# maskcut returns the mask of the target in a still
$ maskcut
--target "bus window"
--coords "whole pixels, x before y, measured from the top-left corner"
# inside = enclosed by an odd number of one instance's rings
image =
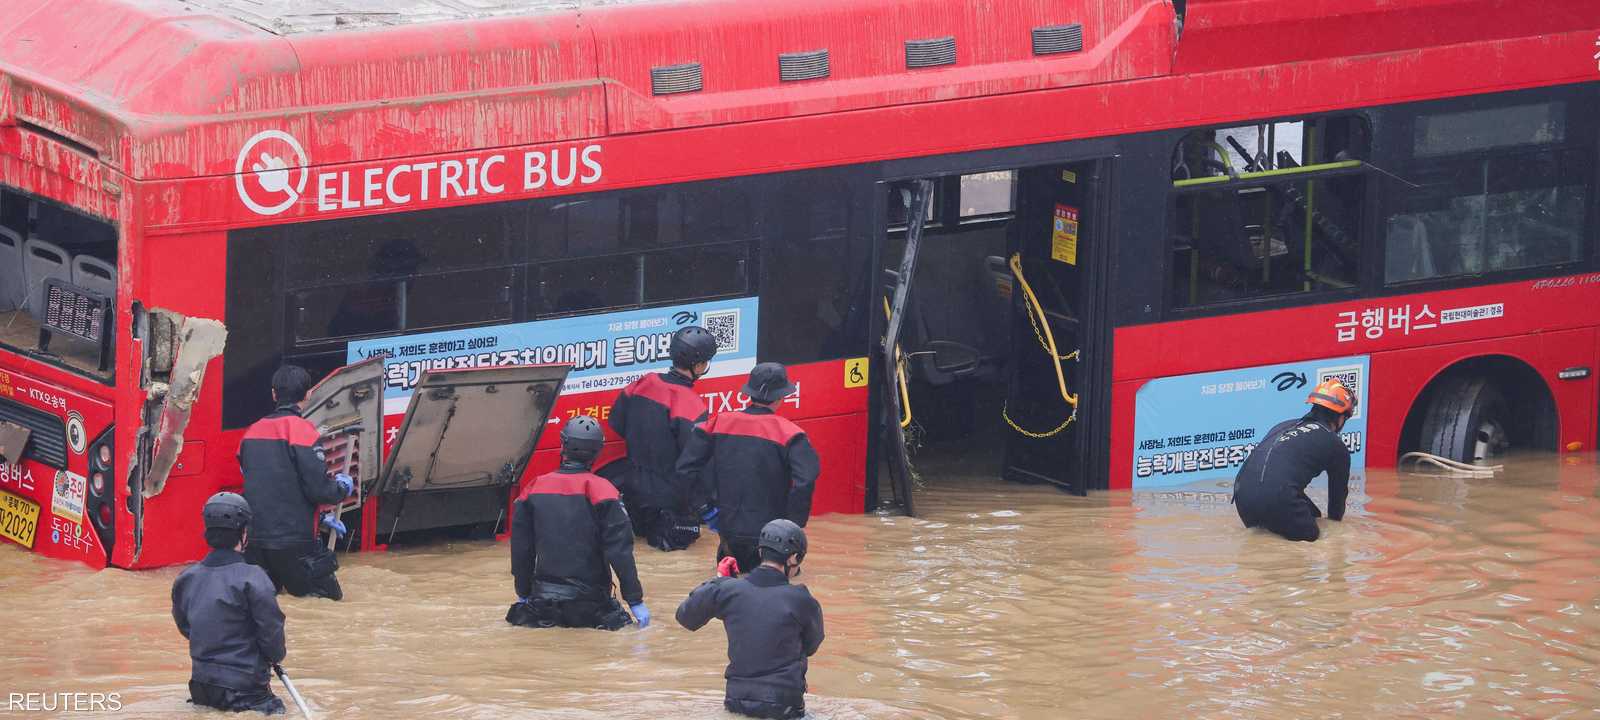
[[[907,209],[903,195],[900,189],[891,184],[885,186],[889,195],[887,207],[889,216],[888,226],[891,233],[898,232],[904,232],[907,228]],[[948,183],[936,183],[934,190],[934,197],[929,201],[925,219],[927,226],[934,226],[939,224],[940,219],[937,214],[937,209],[941,206],[944,196],[948,191]]]
[[[110,377],[113,359],[108,346],[60,331],[50,332],[48,346],[41,347],[41,322],[46,306],[46,290],[50,282],[100,300],[97,329],[89,329],[87,317],[81,330],[103,337],[112,331],[117,281],[117,238],[115,228],[109,223],[84,215],[52,202],[39,199],[0,186],[0,345],[84,372]]]
[[[799,363],[863,352],[866,325],[851,326],[849,320],[869,317],[849,301],[864,294],[865,263],[853,268],[839,258],[865,257],[869,234],[850,235],[852,196],[837,170],[782,176],[761,176],[235,231],[229,239],[227,318],[232,332],[224,352],[224,426],[244,427],[272,409],[264,388],[275,366],[294,361],[318,376],[348,362],[347,343],[354,339],[520,322],[762,293],[760,349],[764,358]],[[761,265],[769,255],[782,271],[763,277]]]
[[[1191,132],[1174,151],[1173,179],[1174,193],[1167,212],[1173,254],[1171,287],[1174,307],[1191,307],[1248,299],[1355,287],[1358,281],[1360,241],[1367,179],[1364,163],[1368,136],[1364,119],[1352,116]]]
[[[408,276],[420,272],[435,272],[506,264],[510,251],[508,217],[500,208],[468,214],[457,208],[424,213],[422,217],[390,216],[312,223],[289,235],[289,246],[284,258],[288,283],[293,287],[340,283],[368,278]]]
[[[402,288],[399,281],[384,281],[299,290],[290,294],[290,316],[293,321],[293,339],[298,344],[342,338],[367,336],[396,330],[402,326],[400,313]]]
[[[648,304],[659,303],[692,298],[706,298],[744,294],[749,290],[748,269],[750,243],[724,243],[653,253],[646,256],[644,263],[643,301]]]
[[[545,263],[537,267],[535,281],[529,284],[529,306],[534,316],[539,318],[636,306],[640,303],[639,256],[628,254]]]
[[[1415,157],[1433,157],[1523,146],[1537,146],[1561,143],[1566,137],[1565,102],[1545,103],[1418,116],[1413,126]]]
[[[960,176],[959,188],[961,209],[960,214],[961,218],[969,218],[1009,214],[1013,209],[1013,196],[1016,180],[1016,171],[1000,171]]]
[[[1564,103],[1543,104],[1418,116],[1414,126],[1414,160],[1402,173],[1407,182],[1391,181],[1385,222],[1385,281],[1391,283],[1555,265],[1582,259],[1585,248],[1586,219],[1593,178],[1593,148],[1560,148],[1566,135]]]
[[[418,331],[450,327],[507,322],[513,318],[512,301],[513,272],[511,268],[503,267],[415,277],[405,282],[406,297],[402,325],[405,329]]]

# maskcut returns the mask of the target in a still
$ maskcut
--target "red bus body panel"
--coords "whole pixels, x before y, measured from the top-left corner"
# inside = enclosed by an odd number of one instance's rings
[[[1573,309],[1600,307],[1600,274],[1587,274],[1461,289],[1365,299],[1323,305],[1250,313],[1247,323],[1233,315],[1123,328],[1116,330],[1113,382],[1114,410],[1110,476],[1112,488],[1129,488],[1132,476],[1134,395],[1141,385],[1154,378],[1285,362],[1363,354],[1373,358],[1368,388],[1369,432],[1368,465],[1392,466],[1398,454],[1398,438],[1407,412],[1429,382],[1458,361],[1482,356],[1507,356],[1531,366],[1552,390],[1559,415],[1558,441],[1564,449],[1574,443],[1587,448],[1596,436],[1596,378],[1593,373],[1580,380],[1559,380],[1557,374],[1565,368],[1596,366],[1594,314]],[[1351,340],[1341,340],[1338,326],[1369,311],[1407,309],[1406,316],[1417,315],[1425,305],[1434,317],[1443,309],[1503,305],[1503,316],[1402,332],[1385,328],[1373,334],[1359,326]]]
[[[83,405],[91,438],[115,421],[118,521],[111,563],[145,568],[191,560],[202,553],[197,510],[206,495],[240,484],[235,455],[240,431],[221,431],[221,358],[209,363],[173,479],[147,503],[143,552],[135,562],[125,483],[141,418],[140,348],[130,335],[130,303],[206,318],[224,318],[227,231],[239,228],[1026,145],[1595,79],[1600,2],[1551,0],[1532,10],[1514,0],[1190,0],[1180,40],[1171,5],[1163,0],[1032,0],[995,4],[886,0],[619,4],[457,22],[282,35],[181,4],[119,0],[11,0],[0,5],[0,181],[115,222],[120,240],[115,379],[112,387],[0,349],[0,369]],[[1284,360],[1358,353],[1372,355],[1374,408],[1403,408],[1450,362],[1487,353],[1520,357],[1549,381],[1561,411],[1561,441],[1594,442],[1596,380],[1555,382],[1553,373],[1569,365],[1595,366],[1600,344],[1594,329],[1595,283],[1536,288],[1531,282],[1345,303],[1117,329],[1115,336],[1111,486],[1127,487],[1134,393],[1152,377]],[[805,405],[783,410],[810,432],[824,459],[816,511],[861,511],[864,494],[867,389],[843,387],[840,359],[800,366]],[[1426,335],[1338,343],[1330,326],[1343,312],[1421,302],[1461,305],[1503,302],[1506,316]],[[305,193],[280,213],[264,217],[241,203],[237,178],[247,143],[272,130],[303,144]],[[419,174],[397,168],[422,161],[484,164],[502,155],[489,179],[504,191],[422,200]],[[775,54],[829,49],[833,74],[825,80],[779,83]],[[1081,22],[1085,52],[1034,57],[1028,42],[1032,27]],[[705,90],[678,96],[651,95],[650,67],[702,62]],[[574,164],[590,147],[601,170],[589,181],[526,183],[528,162]],[[904,41],[954,36],[958,63],[907,72]],[[1373,416],[1371,450],[1377,463],[1390,462],[1403,414],[1384,411]],[[556,416],[610,406],[610,395],[564,397]],[[530,472],[553,467],[552,436],[543,440]],[[367,185],[376,176],[411,200],[395,204]],[[719,399],[739,383],[728,377],[704,388]]]

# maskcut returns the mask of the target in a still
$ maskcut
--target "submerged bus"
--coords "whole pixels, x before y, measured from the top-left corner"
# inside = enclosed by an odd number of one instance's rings
[[[1337,4],[1242,0],[830,0],[803,4],[720,0],[347,3],[243,0],[10,0],[0,16],[0,536],[51,557],[132,568],[189,561],[201,555],[197,509],[208,494],[242,484],[235,456],[242,430],[271,409],[266,380],[285,361],[328,377],[312,402],[331,460],[360,475],[364,501],[346,511],[353,548],[378,548],[397,532],[462,525],[497,531],[522,478],[555,465],[555,435],[539,429],[578,414],[603,415],[623,383],[665,366],[665,336],[691,321],[715,332],[722,350],[701,390],[712,413],[742,407],[741,377],[757,360],[788,363],[801,391],[784,407],[820,448],[817,512],[865,512],[880,506],[880,468],[901,505],[915,502],[912,466],[942,447],[992,475],[1083,491],[1209,487],[1230,478],[1264,424],[1298,412],[1307,387],[1334,375],[1356,386],[1363,404],[1344,439],[1361,465],[1387,466],[1412,449],[1471,463],[1518,448],[1583,451],[1597,443],[1600,277],[1596,254],[1600,4],[1553,0],[1533,11],[1501,0],[1355,0]],[[613,441],[602,462],[625,463]]]

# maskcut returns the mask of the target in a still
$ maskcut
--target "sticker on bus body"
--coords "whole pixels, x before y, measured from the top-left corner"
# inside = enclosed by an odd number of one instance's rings
[[[1310,388],[1327,379],[1339,379],[1357,396],[1359,412],[1348,421],[1338,436],[1351,456],[1352,469],[1359,470],[1365,465],[1367,386],[1370,374],[1369,355],[1303,361],[1152,379],[1136,392],[1135,404],[1132,490],[1198,490],[1218,481],[1230,481],[1269,429],[1282,421],[1302,416]]]
[[[57,471],[53,485],[52,513],[58,517],[65,519],[76,525],[81,523],[83,519],[87,481],[85,477],[66,471]]]
[[[669,346],[672,333],[690,323],[703,327],[715,337],[719,349],[705,377],[714,378],[744,374],[754,367],[757,355],[759,299],[751,297],[707,301],[674,306],[541,320],[459,330],[452,330],[352,341],[347,346],[347,362],[353,363],[372,357],[383,356],[385,415],[403,413],[412,390],[426,371],[534,364],[569,364],[573,368],[561,390],[564,395],[618,390],[646,373],[664,371],[670,367]]]

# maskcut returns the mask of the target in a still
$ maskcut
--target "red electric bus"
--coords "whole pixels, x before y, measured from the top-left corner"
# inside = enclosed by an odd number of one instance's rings
[[[567,2],[418,0],[398,9],[323,0],[10,0],[0,13],[0,535],[48,556],[134,568],[182,562],[201,555],[196,509],[211,492],[241,485],[235,454],[242,429],[271,409],[266,379],[284,361],[328,376],[310,404],[334,463],[360,476],[364,501],[346,512],[354,548],[380,547],[396,533],[451,525],[503,530],[507,499],[526,475],[553,467],[555,436],[539,429],[580,413],[603,415],[622,383],[663,366],[664,337],[692,321],[716,332],[723,351],[701,389],[712,412],[741,407],[740,378],[758,359],[789,363],[801,392],[784,407],[820,448],[819,513],[876,509],[880,466],[901,505],[915,500],[912,467],[951,453],[986,474],[1084,491],[1224,486],[1265,423],[1299,412],[1308,383],[1339,376],[1357,387],[1363,408],[1344,439],[1362,463],[1387,466],[1412,449],[1470,462],[1519,447],[1574,451],[1596,443],[1600,284],[1596,255],[1600,4],[1553,0],[1533,9],[1505,0],[1030,0],[982,5],[944,0]]]

